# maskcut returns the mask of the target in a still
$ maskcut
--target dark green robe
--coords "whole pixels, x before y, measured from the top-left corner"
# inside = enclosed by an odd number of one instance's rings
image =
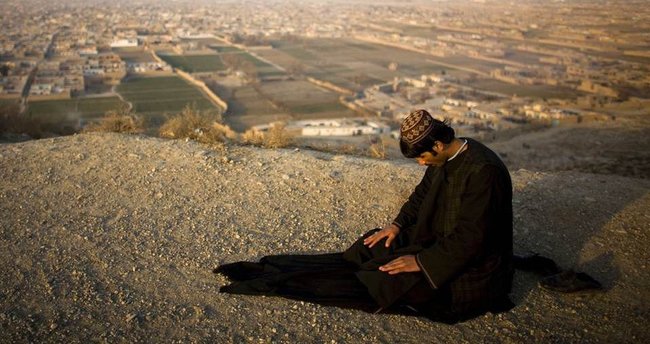
[[[370,249],[363,245],[363,239],[359,240],[344,253],[344,258],[360,267],[356,274],[378,304],[385,309],[397,301],[424,278],[433,290],[444,290],[451,295],[451,309],[455,314],[488,309],[494,305],[502,302],[510,291],[513,273],[512,262],[512,186],[508,170],[496,154],[475,140],[468,139],[468,149],[442,167],[428,167],[422,180],[402,207],[394,222],[401,228],[400,234],[388,250],[381,243]],[[422,272],[391,275],[378,271],[377,267],[397,257],[406,254],[415,254]]]

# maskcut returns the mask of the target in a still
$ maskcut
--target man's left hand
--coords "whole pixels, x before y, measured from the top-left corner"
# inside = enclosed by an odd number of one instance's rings
[[[405,272],[417,272],[421,270],[418,264],[414,255],[406,255],[395,259],[386,264],[379,267],[379,270],[385,272],[392,275]]]

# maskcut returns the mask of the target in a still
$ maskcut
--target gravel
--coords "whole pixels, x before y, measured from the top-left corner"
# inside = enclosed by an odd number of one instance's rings
[[[210,271],[221,263],[242,260],[255,260],[267,254],[336,252],[345,249],[364,231],[390,222],[425,170],[406,160],[383,161],[304,150],[202,145],[197,143],[115,134],[84,134],[43,140],[0,144],[0,274],[0,342],[31,341],[78,342],[96,341],[127,342],[442,342],[465,343],[488,342],[649,342],[649,266],[650,180],[612,175],[571,172],[511,171],[514,183],[515,251],[520,254],[535,252],[554,258],[561,266],[587,272],[605,285],[605,293],[576,295],[556,295],[539,289],[535,275],[517,272],[512,297],[517,306],[507,314],[489,314],[452,326],[414,317],[369,314],[276,298],[218,294],[218,289],[228,281]]]

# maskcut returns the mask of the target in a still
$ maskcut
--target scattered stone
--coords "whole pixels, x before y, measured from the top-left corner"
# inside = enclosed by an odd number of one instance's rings
[[[131,313],[126,316],[126,322],[129,323],[137,319],[138,317],[138,313]]]

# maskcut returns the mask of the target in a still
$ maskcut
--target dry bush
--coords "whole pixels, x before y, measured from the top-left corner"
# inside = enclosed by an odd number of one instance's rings
[[[236,133],[226,125],[220,123],[221,117],[218,113],[207,111],[200,112],[192,105],[188,105],[178,114],[168,119],[159,129],[159,135],[165,138],[180,139],[185,138],[204,143],[217,143],[229,140],[237,140],[238,138]]]
[[[281,123],[275,123],[265,132],[254,129],[247,130],[242,136],[242,143],[250,144],[267,148],[280,148],[287,147],[293,144],[294,135],[287,130],[285,124]]]
[[[239,139],[239,134],[226,125],[218,122],[215,122],[213,125],[214,130],[223,134],[223,136],[232,141],[238,141]]]
[[[87,125],[83,130],[83,132],[110,132],[134,134],[141,133],[144,131],[144,123],[143,119],[135,114],[127,104],[118,109],[109,111],[97,122]]]
[[[263,132],[256,129],[249,129],[243,133],[241,138],[243,143],[249,144],[257,146],[263,146],[265,135]]]
[[[265,135],[264,146],[268,148],[280,148],[290,146],[293,142],[293,135],[288,132],[284,123],[274,123]]]
[[[386,159],[387,155],[387,150],[386,145],[383,139],[384,138],[379,138],[376,143],[371,142],[370,147],[368,148],[369,156],[378,159]]]

